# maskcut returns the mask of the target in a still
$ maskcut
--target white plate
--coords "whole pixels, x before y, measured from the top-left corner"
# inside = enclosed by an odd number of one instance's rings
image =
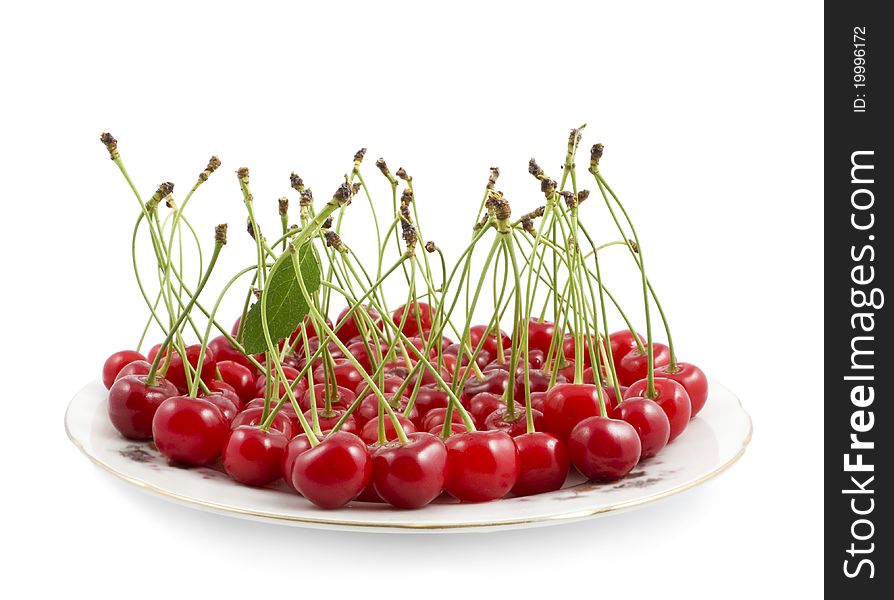
[[[552,493],[480,503],[458,503],[444,496],[423,509],[399,510],[384,505],[356,502],[337,510],[322,510],[280,484],[266,488],[251,488],[235,483],[218,468],[186,468],[170,465],[149,441],[138,443],[124,439],[114,430],[107,416],[107,391],[98,380],[81,389],[71,402],[66,413],[65,424],[69,438],[91,461],[116,476],[163,497],[192,507],[239,517],[297,526],[357,530],[432,531],[483,530],[544,525],[574,521],[641,506],[689,489],[715,476],[730,466],[743,454],[752,434],[751,420],[736,397],[727,389],[714,381],[710,381],[710,396],[705,408],[689,425],[685,432],[657,456],[638,465],[624,480],[609,484],[593,484],[574,471],[562,489]]]

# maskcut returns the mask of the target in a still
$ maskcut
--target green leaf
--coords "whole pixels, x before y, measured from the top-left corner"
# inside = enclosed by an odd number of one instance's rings
[[[267,321],[271,339],[274,344],[290,336],[308,313],[309,308],[295,274],[291,260],[286,259],[280,263],[267,282]],[[251,306],[246,319],[243,336],[243,342],[246,352],[252,354],[265,352],[267,348],[261,320],[261,304],[260,300]],[[313,294],[319,289],[321,280],[321,270],[310,244],[306,244],[300,251],[300,269],[302,278],[309,294]]]

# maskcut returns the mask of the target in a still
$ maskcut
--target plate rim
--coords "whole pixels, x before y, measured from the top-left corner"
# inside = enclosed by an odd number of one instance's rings
[[[530,518],[516,518],[483,522],[439,523],[407,522],[379,523],[288,515],[251,510],[199,499],[172,492],[114,469],[89,453],[69,429],[69,414],[76,398],[95,381],[84,385],[69,402],[64,415],[64,426],[67,437],[75,447],[95,465],[118,478],[163,498],[192,508],[210,510],[217,513],[231,514],[238,517],[301,526],[313,526],[336,527],[343,530],[357,529],[372,531],[430,531],[481,530],[567,523],[593,517],[611,512],[619,512],[649,504],[683,493],[716,477],[727,470],[743,456],[753,438],[753,420],[738,396],[721,383],[711,380],[712,385],[723,387],[736,401],[747,421],[747,432],[738,451],[731,458],[711,471],[681,486],[655,494],[596,508]]]

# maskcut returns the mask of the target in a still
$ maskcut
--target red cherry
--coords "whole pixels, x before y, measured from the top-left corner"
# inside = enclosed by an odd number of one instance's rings
[[[385,394],[389,394],[398,390],[404,384],[404,379],[393,375],[386,374],[384,378],[384,383],[379,389]],[[360,381],[355,389],[355,395],[359,396],[362,392],[364,396],[370,391],[365,381]]]
[[[181,393],[186,393],[188,388],[184,364],[179,352],[174,350],[170,360],[170,365],[165,377],[175,385]],[[201,380],[207,384],[215,378],[216,368],[216,360],[213,351],[206,348],[203,358],[200,374]],[[198,368],[198,361],[201,350],[201,345],[191,345],[186,348],[187,360],[194,370]],[[160,350],[160,346],[156,345],[150,351],[148,360],[152,361]],[[164,356],[161,360],[165,360]]]
[[[162,402],[178,393],[175,386],[163,378],[157,377],[154,385],[147,385],[145,376],[131,375],[122,378],[115,382],[109,391],[108,408],[109,417],[112,424],[124,437],[137,440],[150,439],[152,435],[152,421],[156,411]]]
[[[594,481],[614,481],[626,476],[640,460],[641,450],[640,438],[633,426],[624,421],[598,416],[585,418],[573,429],[569,437],[568,446],[571,461],[583,475]]]
[[[292,481],[292,474],[295,461],[300,454],[312,447],[306,434],[303,433],[291,439],[286,446],[283,451],[281,459],[281,475],[289,488],[297,492]]]
[[[119,371],[115,379],[117,382],[117,380],[129,375],[136,375],[147,376],[151,369],[151,363],[145,360],[137,360],[126,365]]]
[[[532,392],[531,395],[531,408],[537,410],[544,414],[544,408],[545,400],[547,396],[547,392]]]
[[[405,311],[410,310],[402,330],[407,337],[418,335],[422,330],[430,330],[431,326],[431,308],[427,303],[421,302],[415,302],[400,307],[392,314],[392,320],[396,326],[400,326]]]
[[[414,405],[422,419],[433,409],[438,408],[446,408],[449,403],[449,396],[444,390],[427,387],[421,387],[417,392],[416,399]]]
[[[446,419],[447,408],[437,408],[432,410],[422,419],[422,430],[429,430],[443,425]],[[457,410],[454,410],[451,415],[451,422],[458,424],[463,425],[462,417]]]
[[[468,432],[463,424],[453,422],[450,424],[450,428],[448,432],[448,436],[450,436]],[[428,432],[439,437],[440,437],[443,431],[443,422],[442,424],[430,428]]]
[[[648,369],[648,358],[646,353],[634,348],[620,358],[617,368],[618,381],[623,385],[630,385],[634,382],[646,377]],[[668,346],[657,342],[653,343],[654,365],[656,369],[659,367],[669,364],[670,359],[670,355]]]
[[[214,354],[215,360],[219,362],[225,361],[234,362],[248,368],[253,376],[256,372],[256,369],[243,354],[233,347],[227,338],[221,335],[214,338],[209,342],[208,347]]]
[[[584,419],[601,414],[597,386],[588,384],[577,384],[565,383],[556,385],[548,391],[543,407],[544,422],[547,430],[553,433],[561,439],[567,440],[570,433],[575,426]]]
[[[529,369],[528,373],[529,389],[531,393],[540,392],[545,392],[549,390],[551,378],[550,374],[541,370]],[[523,368],[519,374],[518,372],[515,379],[514,398],[519,402],[524,402],[525,386],[525,374]],[[556,383],[564,383],[568,381],[565,376],[558,373]]]
[[[665,378],[655,378],[655,389],[657,394],[654,400],[664,411],[670,421],[670,434],[668,442],[672,441],[684,431],[688,424],[691,417],[691,402],[685,389],[679,382]],[[644,397],[647,387],[647,379],[642,379],[632,384],[624,394],[625,399],[637,397]]]
[[[405,444],[390,442],[375,449],[372,454],[373,476],[374,489],[384,500],[398,508],[419,508],[428,504],[440,495],[443,490],[447,472],[447,447],[437,436],[427,433],[413,433],[408,435],[409,441]]]
[[[353,313],[348,317],[348,313],[351,307],[347,305],[339,314],[335,324],[340,327],[336,332],[336,336],[345,343],[355,337],[359,336],[361,333]],[[380,331],[385,329],[382,321],[381,316],[373,307],[367,305],[363,305],[355,310],[359,313],[365,310],[371,320]],[[370,324],[367,320],[364,324],[364,331],[368,330]]]
[[[281,477],[281,463],[284,450],[289,441],[283,433],[274,429],[264,431],[257,427],[240,426],[230,431],[223,445],[222,460],[225,471],[235,480],[246,485],[255,486],[268,485]]]
[[[350,389],[339,386],[335,386],[334,390],[321,383],[314,386],[314,402],[319,409],[325,406],[325,398],[327,393],[331,395],[331,405],[334,407],[349,407],[356,399],[355,393]],[[308,410],[311,406],[310,390],[307,390],[299,399],[299,404],[302,410]]]
[[[300,373],[297,369],[287,366],[282,367],[285,378],[290,384],[296,398],[300,400],[307,388],[307,383],[305,378],[298,379]],[[256,380],[256,388],[254,396],[265,396],[267,376],[261,373]],[[286,396],[286,381],[279,377],[279,386],[276,394],[279,398]],[[274,374],[273,381],[278,378]]]
[[[688,363],[678,362],[674,371],[671,371],[669,364],[655,369],[655,376],[674,380],[681,384],[689,395],[691,406],[691,418],[695,417],[697,413],[702,410],[708,397],[708,383],[707,378],[703,371],[693,364]]]
[[[350,390],[354,390],[364,379],[358,370],[351,362],[346,359],[338,359],[333,361],[332,372],[337,385]],[[327,382],[326,369],[321,365],[314,370],[313,377],[315,382]]]
[[[255,378],[251,370],[243,365],[234,361],[226,360],[215,363],[222,380],[231,386],[242,401],[245,402],[250,400],[255,397],[255,393],[257,389]]]
[[[473,350],[477,348],[481,339],[487,335],[481,349],[493,355],[497,355],[501,353],[500,347],[504,353],[506,349],[511,347],[511,340],[508,334],[500,330],[500,343],[498,346],[498,339],[495,330],[488,330],[488,326],[484,325],[476,325],[469,328],[469,342],[470,346]]]
[[[213,404],[202,398],[191,398],[187,396],[174,396],[162,402],[155,414],[152,424],[153,439],[158,450],[167,457],[175,462],[196,466],[209,464],[220,454],[224,440],[229,430],[229,425],[220,410]]]
[[[563,354],[566,359],[573,362],[575,361],[575,338],[569,334],[563,338]],[[590,347],[594,340],[593,336],[585,336],[583,340],[582,349],[583,354],[582,358],[584,362],[585,368],[592,368],[592,362],[590,352]],[[596,351],[595,346],[593,351]]]
[[[494,500],[502,497],[512,489],[518,477],[518,453],[512,438],[503,431],[474,431],[453,435],[445,441],[448,451],[448,472],[444,489],[459,500],[476,502]]]
[[[312,321],[309,317],[306,316],[303,321],[307,332],[307,336],[309,339],[318,338],[318,334]],[[301,329],[300,324],[289,337],[289,344],[292,345],[301,337]],[[330,319],[326,319],[326,322],[329,329],[333,329],[333,324]],[[298,342],[297,347],[301,347],[303,340]]]
[[[364,425],[368,422],[377,418],[379,401],[377,396],[373,394],[369,394],[363,398],[356,410],[355,409],[354,415],[359,425]],[[384,395],[393,410],[402,414],[408,403],[409,399],[402,395],[399,399],[395,398],[393,393],[388,393]],[[415,423],[419,418],[419,414],[415,407],[407,417]]]
[[[241,399],[236,393],[233,387],[223,381],[215,380],[208,383],[207,386],[211,393],[219,393],[221,394],[234,404],[237,410],[241,410],[243,406],[243,403]]]
[[[510,419],[505,406],[492,412],[486,419],[484,425],[484,429],[489,430],[499,430],[504,431],[512,437],[527,433],[526,424],[525,407],[516,403],[514,419]],[[543,420],[543,416],[540,411],[532,409],[532,413],[535,429],[539,431],[545,429]]]
[[[374,371],[373,364],[378,364],[379,359],[385,357],[389,348],[384,342],[380,344],[380,350],[377,352],[374,344],[362,341],[357,341],[348,345],[348,351],[361,366],[366,373],[371,375]],[[340,359],[346,362],[350,365],[350,362],[345,359]],[[343,381],[339,385],[346,385]],[[355,387],[360,385],[359,381]]]
[[[318,409],[318,419],[320,430],[325,434],[332,430],[345,413],[347,409],[343,408],[333,408],[329,415],[322,409]],[[346,418],[339,431],[344,431],[350,433],[357,434],[359,429],[354,416],[356,412]],[[309,409],[303,413],[309,424],[312,418],[312,410]]]
[[[368,444],[375,444],[378,440],[378,419],[374,419],[369,421],[363,426],[359,435],[364,442]],[[384,417],[386,440],[390,441],[395,439],[397,436],[391,417],[386,414]],[[412,421],[401,415],[396,416],[406,434],[415,433],[416,428]]]
[[[550,433],[536,431],[532,433],[526,433],[516,436],[513,440],[518,451],[519,467],[518,479],[512,489],[512,493],[517,496],[525,496],[559,490],[566,480],[570,464],[570,457],[565,443]]]
[[[291,474],[293,485],[302,495],[321,508],[332,509],[343,506],[359,495],[370,482],[372,471],[371,459],[366,446],[356,435],[340,431],[328,436],[316,446],[301,453],[295,458]]]
[[[603,396],[606,406],[607,412],[617,406],[623,397],[624,394],[628,388],[625,386],[619,386],[622,397],[618,399],[614,386],[603,386]]]
[[[620,364],[620,359],[630,351],[638,347],[633,334],[629,329],[619,331],[609,334],[609,340],[613,361],[617,370]],[[636,334],[643,346],[646,344],[646,340],[641,334]]]
[[[537,319],[531,319],[528,324],[528,346],[529,350],[536,349],[544,354],[548,353],[555,330],[553,322],[545,321],[542,322]]]
[[[509,383],[509,374],[504,370],[496,369],[483,372],[484,379],[479,379],[476,377],[470,378],[464,385],[462,395],[464,399],[469,399],[478,394],[484,392],[488,392],[500,396],[504,393]]]
[[[501,408],[505,407],[505,402],[502,396],[486,392],[482,392],[472,397],[468,402],[468,411],[472,417],[477,427],[483,427],[488,416],[493,412]]]
[[[263,407],[253,406],[248,406],[234,418],[230,426],[234,428],[244,425],[251,426],[256,426],[260,425],[263,412]],[[287,414],[283,413],[285,406],[277,413],[271,424],[271,429],[275,429],[283,433],[287,438],[291,438],[294,431],[294,427],[292,421]]]
[[[656,402],[642,397],[627,398],[617,406],[611,413],[612,418],[626,421],[634,427],[641,441],[641,459],[653,457],[666,446],[670,435],[670,422],[666,414]]]
[[[203,394],[201,398],[211,403],[220,410],[229,425],[234,420],[238,412],[238,407],[232,400],[222,393],[218,392],[213,392],[209,394]]]
[[[124,350],[112,354],[105,362],[102,369],[102,380],[107,390],[110,389],[114,383],[118,374],[125,366],[136,361],[145,361],[146,357],[139,352],[128,350]]]

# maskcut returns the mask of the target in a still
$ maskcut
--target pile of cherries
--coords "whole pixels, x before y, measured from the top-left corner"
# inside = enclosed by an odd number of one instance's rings
[[[251,486],[270,486],[282,478],[287,486],[321,508],[334,509],[353,501],[386,503],[399,508],[421,508],[445,493],[461,501],[476,502],[551,492],[562,487],[572,467],[593,481],[616,482],[681,435],[708,400],[708,380],[697,366],[677,361],[665,314],[646,275],[641,244],[628,214],[599,171],[602,144],[592,146],[589,170],[621,237],[597,247],[578,212],[591,193],[578,187],[574,161],[583,128],[571,130],[561,181],[550,179],[532,158],[528,170],[537,180],[546,203],[515,219],[507,198],[494,188],[500,171],[492,167],[468,246],[451,270],[434,241],[423,243],[411,178],[403,168],[392,174],[382,158],[375,163],[391,186],[390,227],[380,226],[371,194],[359,172],[365,149],[355,153],[353,168],[329,201],[320,207],[296,173],[289,182],[300,197],[300,225],[288,225],[288,197],[278,201],[282,236],[268,241],[259,226],[247,168],[236,171],[256,252],[250,264],[231,279],[210,310],[199,299],[226,241],[226,225],[216,227],[214,253],[197,285],[183,274],[185,226],[194,231],[183,213],[193,194],[221,164],[214,156],[182,203],[173,199],[173,184],[165,183],[145,203],[126,173],[114,137],[103,133],[102,141],[133,190],[140,207],[134,230],[134,253],[139,231],[151,236],[159,283],[155,301],[146,293],[134,254],[135,275],[151,315],[144,330],[157,323],[165,339],[147,354],[125,349],[108,357],[102,369],[111,423],[126,439],[152,441],[160,453],[180,466],[220,466],[234,481]],[[645,336],[638,335],[601,278],[599,256],[617,249],[631,258],[642,287],[646,325]],[[369,200],[378,243],[377,264],[364,266],[340,235],[345,210],[361,189]],[[250,274],[251,284],[236,286],[244,309],[231,330],[215,321],[216,311],[232,286]],[[402,275],[407,283],[405,304],[392,312],[384,298],[383,282]],[[470,266],[476,244],[493,241],[476,285]],[[493,278],[489,321],[476,325],[481,290]],[[653,341],[649,307],[657,304],[669,344]],[[609,335],[608,298],[628,327]],[[347,305],[333,322],[326,315],[343,299]],[[186,345],[187,330],[193,329],[202,343]],[[390,269],[384,259],[396,249],[398,256]]]
[[[686,429],[688,422],[704,407],[708,391],[706,375],[694,365],[680,362],[670,371],[667,346],[654,342],[656,400],[644,398],[646,358],[628,329],[609,335],[622,397],[617,399],[614,387],[603,386],[606,415],[601,414],[598,388],[592,383],[568,384],[566,366],[552,388],[542,366],[553,336],[553,323],[531,320],[528,327],[531,409],[536,431],[526,432],[524,405],[516,405],[516,419],[506,420],[505,390],[512,384],[514,400],[524,402],[524,369],[510,377],[507,358],[497,360],[497,335],[489,334],[477,359],[484,377],[480,379],[469,370],[460,398],[478,430],[467,431],[458,411],[453,411],[446,439],[442,436],[449,402],[448,394],[423,374],[409,415],[397,415],[407,441],[397,440],[391,420],[385,415],[386,443],[378,443],[377,397],[369,392],[357,402],[366,385],[358,370],[333,346],[329,351],[335,362],[333,390],[326,390],[327,383],[316,384],[315,399],[334,392],[330,410],[318,416],[324,437],[313,446],[289,403],[284,404],[268,429],[259,427],[264,411],[265,377],[222,335],[210,341],[199,367],[200,345],[186,347],[187,362],[211,391],[189,398],[184,360],[174,352],[165,376],[146,382],[157,346],[146,356],[127,350],[112,354],[102,368],[103,383],[109,390],[109,416],[116,429],[131,440],[154,440],[157,449],[171,460],[186,465],[211,465],[220,460],[228,476],[245,485],[266,486],[282,478],[289,487],[323,508],[336,508],[351,501],[386,502],[399,508],[419,508],[446,492],[459,500],[476,502],[555,491],[564,484],[571,464],[591,480],[612,481],[622,478],[642,460],[653,457]],[[305,365],[303,352],[296,352],[283,368],[307,421],[311,418],[311,394],[304,379],[294,380]],[[409,371],[405,363],[397,362],[385,366],[385,394],[394,407],[404,409],[412,400],[407,396],[393,397]],[[414,303],[415,315],[404,323],[404,333],[425,338],[428,331],[416,331],[417,322],[430,326],[429,305]],[[342,313],[338,337],[350,348],[363,344],[351,317]],[[456,357],[457,345],[443,338],[445,357]],[[328,432],[353,404],[357,405],[335,433]],[[472,339],[479,342],[487,327],[475,326]],[[447,378],[455,375],[455,361],[445,361]],[[512,345],[508,334],[501,332],[505,349]],[[327,379],[320,360],[318,381]],[[592,368],[587,369],[585,379],[592,382]],[[316,337],[308,339],[311,349],[318,344]],[[399,324],[403,308],[392,317]],[[566,337],[564,350],[574,352]]]

